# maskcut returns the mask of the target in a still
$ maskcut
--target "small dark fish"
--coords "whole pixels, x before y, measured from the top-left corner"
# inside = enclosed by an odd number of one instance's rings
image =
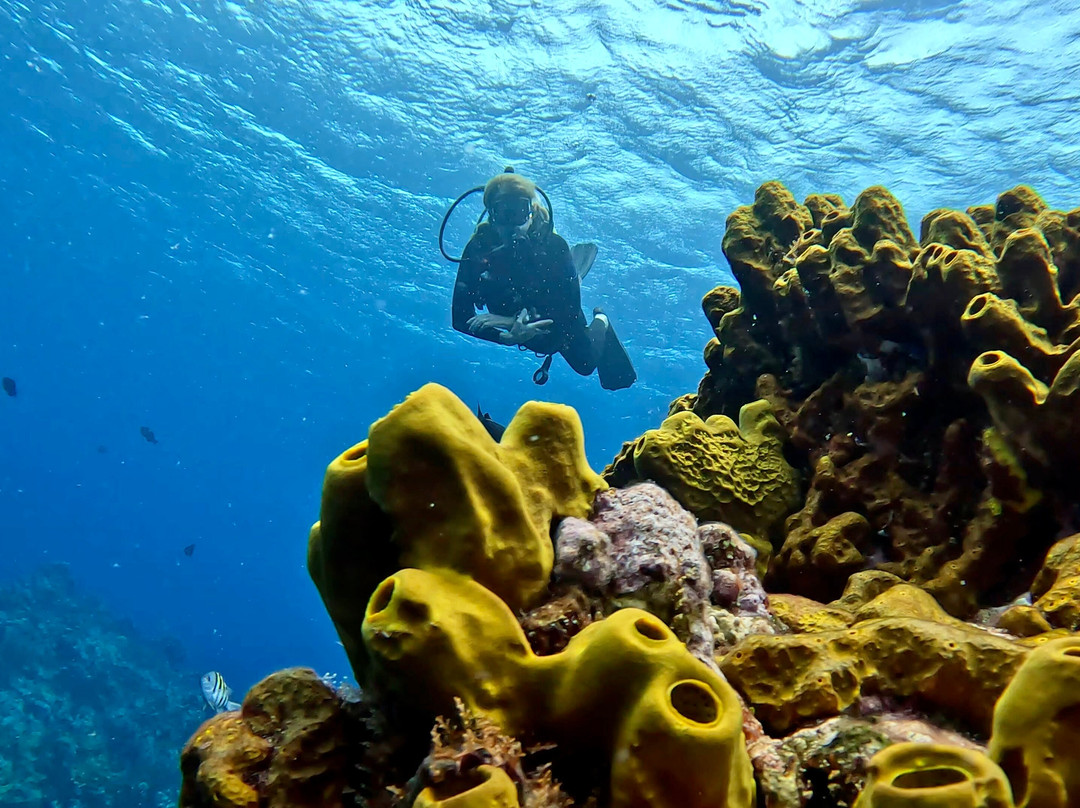
[[[15,397],[17,394],[17,388],[15,380],[9,377],[3,377],[0,382],[5,393],[10,397]]]
[[[152,430],[146,426],[142,426],[140,429],[140,433],[144,439],[148,442],[152,444],[157,444],[158,442]]]
[[[98,445],[97,448],[97,452],[100,454],[104,454],[108,452],[108,447],[104,445]]]
[[[186,557],[191,557],[193,554],[196,546],[194,543],[184,547],[183,551]]]
[[[489,434],[496,442],[500,441],[505,431],[505,427],[499,424],[492,419],[489,413],[482,412],[481,408],[477,404],[476,415]]]
[[[207,705],[217,713],[240,709],[240,704],[229,700],[232,692],[219,672],[211,671],[201,676],[201,689]]]

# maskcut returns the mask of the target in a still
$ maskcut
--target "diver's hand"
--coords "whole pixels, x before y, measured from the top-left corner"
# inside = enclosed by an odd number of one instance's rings
[[[516,320],[512,317],[499,315],[488,313],[483,313],[475,316],[468,320],[466,325],[470,332],[475,335],[480,331],[486,328],[495,328],[504,331],[509,330],[513,325]]]
[[[554,323],[552,319],[541,319],[530,322],[528,309],[523,309],[513,320],[508,332],[502,336],[502,341],[507,344],[522,345],[539,336],[547,334],[550,326]]]

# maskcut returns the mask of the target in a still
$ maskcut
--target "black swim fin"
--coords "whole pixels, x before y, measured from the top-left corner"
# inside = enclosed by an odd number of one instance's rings
[[[587,242],[576,244],[571,248],[571,257],[578,276],[579,281],[584,279],[592,267],[597,255],[598,249],[596,244]]]
[[[476,410],[476,416],[487,431],[494,441],[499,442],[506,428],[499,424],[492,419],[489,413],[482,412],[478,403]]]
[[[625,349],[615,332],[609,321],[603,350],[597,364],[597,371],[602,389],[617,390],[630,387],[636,380],[637,374]]]

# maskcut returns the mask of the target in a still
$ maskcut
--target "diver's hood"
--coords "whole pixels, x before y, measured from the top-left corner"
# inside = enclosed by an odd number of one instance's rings
[[[500,198],[515,197],[530,200],[534,199],[538,190],[536,184],[521,175],[507,171],[497,175],[488,181],[484,187],[483,200],[486,209],[491,210]]]

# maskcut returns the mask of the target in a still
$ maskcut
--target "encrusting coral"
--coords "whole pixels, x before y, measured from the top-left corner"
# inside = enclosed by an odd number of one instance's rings
[[[624,486],[635,480],[652,480],[662,486],[684,507],[702,521],[720,521],[731,525],[741,532],[767,540],[779,522],[798,501],[798,479],[782,454],[783,434],[767,403],[759,400],[740,408],[738,425],[725,415],[713,416],[704,421],[692,412],[680,412],[670,415],[657,430],[650,430],[635,442],[627,445],[603,475],[611,485]]]
[[[603,599],[607,613],[626,606],[636,606],[656,614],[675,630],[694,655],[712,665],[715,642],[709,616],[713,574],[703,551],[695,519],[658,486],[645,484],[622,489],[613,489],[599,494],[591,521],[567,517],[560,523],[556,536],[555,581],[578,584],[588,593]]]
[[[755,574],[756,552],[730,527],[713,522],[702,526],[663,489],[649,482],[599,493],[591,520],[565,518],[556,532],[556,561],[553,580],[556,585],[572,584],[581,588],[607,614],[629,605],[644,609],[662,618],[697,657],[713,667],[717,642],[726,647],[728,633],[770,631],[764,593]],[[725,621],[721,638],[718,619]]]
[[[330,808],[340,805],[346,782],[344,720],[341,703],[334,691],[310,669],[291,669],[270,675],[250,690],[239,711],[222,712],[207,720],[191,738],[181,754],[181,770],[184,776],[179,803],[182,808]]]

